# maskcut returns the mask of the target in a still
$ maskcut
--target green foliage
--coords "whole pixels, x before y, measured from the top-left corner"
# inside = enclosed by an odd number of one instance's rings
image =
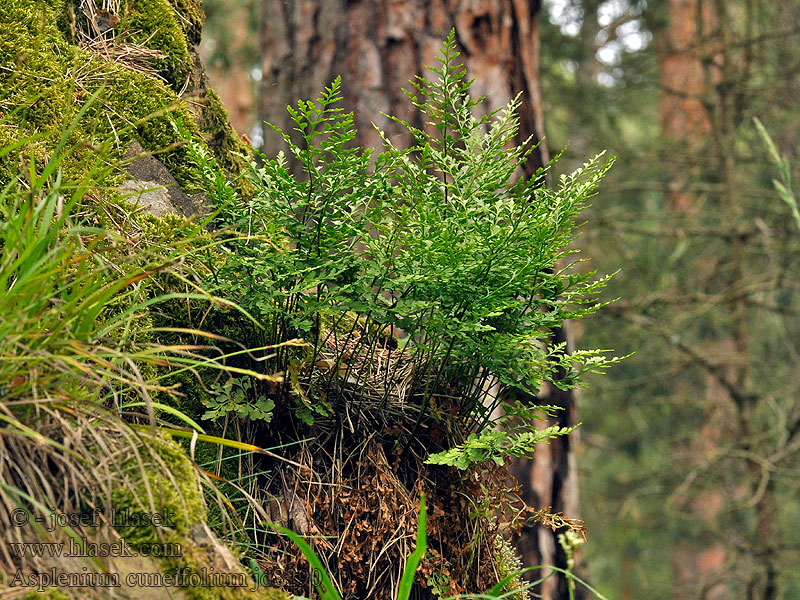
[[[502,594],[510,600],[528,600],[528,587],[520,575],[523,570],[523,565],[513,545],[501,535],[497,535],[494,542],[498,573],[500,580],[490,591],[498,594]]]
[[[794,211],[773,179],[790,191],[789,178],[797,182],[798,66],[796,60],[798,4],[793,0],[692,3],[703,11],[685,11],[668,2],[574,0],[543,4],[554,15],[566,3],[570,32],[542,18],[542,79],[547,137],[556,147],[569,141],[578,158],[564,157],[555,168],[568,170],[585,154],[608,148],[619,157],[591,209],[581,242],[599,271],[621,269],[604,297],[624,299],[578,333],[577,345],[589,348],[614,343],[622,353],[637,352],[607,377],[589,379],[592,391],[581,398],[584,450],[580,456],[582,512],[592,541],[580,549],[606,596],[647,598],[679,596],[683,598],[766,596],[800,598],[800,579],[797,575],[797,456],[777,450],[794,439],[800,381],[797,275],[800,255]],[[719,569],[701,575],[694,558],[711,550],[725,556]],[[687,55],[661,42],[690,34]],[[771,134],[774,151],[752,123],[756,116]],[[665,122],[682,113],[688,120],[664,132]]]
[[[546,428],[516,433],[503,430],[486,429],[478,433],[471,433],[463,443],[446,451],[431,455],[427,461],[430,464],[451,465],[463,470],[470,468],[473,465],[492,460],[500,465],[504,464],[505,457],[510,456],[520,457],[528,455],[533,452],[537,444],[546,443],[549,439],[568,434],[575,430],[578,426],[570,427],[551,426]]]
[[[414,550],[408,557],[399,583],[395,600],[409,600],[414,579],[421,560],[426,552],[427,546],[425,497],[421,495],[416,545]],[[318,580],[314,581],[321,600],[341,600],[341,597],[321,561],[312,548],[304,539],[289,529],[270,524],[272,528],[288,536],[298,547],[306,558],[313,569]]]
[[[573,576],[573,572],[575,565],[575,549],[582,544],[585,543],[585,539],[581,537],[574,531],[568,530],[558,535],[558,541],[567,558],[568,586],[569,600],[574,600],[575,596],[575,580]]]
[[[261,394],[256,397],[254,402],[248,401],[248,396],[253,388],[253,379],[240,377],[228,379],[225,383],[213,383],[212,388],[212,393],[206,400],[206,405],[209,410],[204,413],[203,419],[216,419],[231,414],[243,419],[249,419],[254,421],[261,420],[268,423],[272,417],[272,411],[275,406],[274,400]]]
[[[579,583],[595,597],[599,600],[610,600],[604,595],[584,580],[574,575],[572,568],[564,569],[554,566],[538,565],[523,569],[505,578],[490,590],[481,594],[464,594],[457,597],[461,599],[484,600],[498,600],[504,598],[512,598],[520,591],[514,590],[504,592],[505,586],[526,572],[544,570],[549,570],[551,573],[533,582],[524,585],[523,589],[530,589],[542,583],[557,573],[564,575],[573,585],[572,589],[574,590],[574,583]],[[444,600],[456,600],[456,598],[448,598]],[[569,599],[573,599],[572,594]]]
[[[87,98],[97,94],[99,99],[71,133],[73,152],[61,161],[63,172],[78,180],[95,149],[102,144],[107,156],[120,159],[132,141],[138,140],[147,151],[156,153],[187,194],[196,191],[202,179],[170,125],[170,120],[181,120],[195,143],[209,147],[225,169],[238,174],[246,163],[232,152],[247,155],[247,147],[233,131],[215,94],[209,92],[202,105],[201,130],[188,108],[178,97],[193,67],[187,36],[193,39],[199,35],[202,15],[198,0],[152,0],[122,3],[121,20],[116,29],[118,36],[132,35],[128,42],[138,43],[163,55],[151,69],[162,73],[167,82],[154,74],[128,68],[123,62],[108,60],[81,47],[73,37],[75,24],[64,21],[72,1],[20,0],[0,3],[0,142],[7,144],[25,139],[24,150],[0,156],[0,183],[18,176],[18,161],[45,163],[51,155],[59,137],[52,132],[64,131]],[[95,183],[108,185],[105,196],[122,195],[113,188],[126,176],[118,169],[104,175],[105,179]],[[83,15],[77,6],[72,6],[80,25]]]
[[[578,582],[600,600],[609,600],[594,588],[583,580],[575,576],[573,572],[572,552],[583,540],[573,532],[568,532],[567,537],[562,534],[562,545],[570,558],[568,568],[564,570],[556,567],[539,566],[522,569],[512,547],[503,539],[499,550],[504,556],[502,565],[510,567],[512,572],[501,572],[501,579],[495,586],[483,593],[475,594],[463,594],[456,597],[448,597],[443,600],[473,599],[478,600],[494,600],[527,598],[527,590],[558,573],[564,574],[570,582],[570,599],[574,598],[574,583]],[[315,573],[315,584],[320,600],[341,600],[341,596],[332,582],[322,562],[308,543],[296,533],[286,528],[270,524],[273,529],[288,536],[296,544],[308,561]],[[412,586],[418,566],[427,549],[426,518],[425,500],[423,495],[420,500],[420,507],[416,545],[415,549],[407,559],[394,600],[407,600],[411,597]],[[523,584],[520,578],[527,571],[549,569],[553,572],[536,582]],[[254,572],[260,572],[260,567],[254,563],[253,568]]]
[[[408,600],[411,594],[413,584],[418,567],[427,550],[426,522],[427,518],[424,495],[420,497],[420,509],[418,523],[416,545],[415,549],[407,559],[400,581],[397,594],[397,600]]]
[[[483,593],[475,594],[463,594],[456,597],[448,597],[443,600],[473,599],[478,600],[494,600],[527,598],[527,590],[547,579],[557,572],[565,575],[570,581],[570,599],[574,598],[574,583],[578,582],[600,600],[609,600],[593,587],[573,574],[572,549],[584,541],[573,532],[568,532],[567,537],[560,535],[562,545],[570,558],[568,569],[564,570],[556,567],[539,566],[522,569],[509,542],[501,540],[499,550],[504,556],[502,564],[513,572],[501,573],[501,579],[495,586]],[[289,537],[305,556],[315,573],[315,584],[320,600],[341,600],[341,597],[321,561],[307,541],[291,530],[280,526],[269,524],[271,528]],[[426,523],[427,517],[424,495],[420,499],[420,509],[415,550],[408,556],[394,600],[407,600],[411,597],[412,586],[419,564],[427,549]],[[553,572],[535,583],[522,584],[520,576],[528,571],[549,569]],[[260,574],[260,567],[253,561],[252,569],[256,575]]]
[[[22,540],[55,543],[96,539],[107,534],[124,538],[134,549],[143,543],[168,541],[191,548],[190,530],[207,517],[198,472],[182,448],[159,435],[172,431],[158,417],[168,414],[197,429],[191,418],[152,398],[177,392],[159,384],[165,370],[197,372],[209,367],[258,379],[259,374],[226,367],[218,357],[207,358],[195,352],[199,345],[159,343],[159,329],[153,326],[152,311],[171,301],[216,301],[196,286],[184,258],[206,242],[203,230],[187,225],[173,230],[183,237],[170,240],[168,259],[156,235],[147,247],[134,249],[127,237],[94,224],[94,213],[81,208],[87,197],[97,194],[97,185],[108,177],[110,160],[100,152],[85,162],[81,179],[63,175],[62,165],[80,148],[71,137],[99,100],[96,95],[80,108],[72,121],[60,134],[46,163],[32,163],[0,188],[0,435],[4,440],[0,452],[0,528],[3,543]],[[115,531],[90,527],[23,528],[9,520],[16,508],[45,521],[55,513],[88,516],[94,510],[169,515],[171,527],[116,527]],[[80,559],[54,557],[47,565],[32,557],[10,563],[0,559],[0,573],[13,573],[19,567],[44,570],[54,566],[70,573],[82,568],[109,570],[103,556]],[[201,551],[158,561],[159,569],[199,569],[209,566]],[[245,598],[247,594],[239,590],[197,588],[187,592],[188,598]],[[167,274],[191,292],[166,292],[153,280]],[[0,148],[1,157],[36,139],[25,138]],[[68,589],[69,594],[92,598],[103,590]],[[227,442],[205,434],[196,441]],[[194,339],[209,334],[192,330]]]
[[[792,188],[791,165],[788,159],[780,155],[774,143],[766,129],[758,118],[753,118],[762,140],[767,148],[770,157],[779,170],[779,179],[773,179],[773,184],[780,197],[789,207],[796,223],[800,228],[800,211]]]
[[[477,432],[494,425],[488,415],[501,401],[487,391],[495,380],[502,390],[519,389],[534,393],[546,381],[565,387],[578,386],[583,372],[600,371],[617,360],[598,350],[569,355],[563,345],[544,349],[550,329],[566,319],[578,319],[601,307],[590,299],[606,284],[563,263],[576,251],[567,250],[575,237],[576,219],[612,162],[594,158],[550,190],[539,185],[542,172],[527,180],[518,177],[519,166],[533,148],[513,145],[518,129],[518,98],[494,114],[477,119],[473,114],[480,100],[471,100],[452,34],[445,42],[433,82],[419,76],[408,99],[424,113],[429,125],[424,131],[402,121],[417,141],[409,150],[396,149],[384,135],[385,148],[380,154],[350,146],[355,134],[352,116],[338,107],[341,80],[337,79],[316,100],[302,101],[288,109],[300,142],[280,129],[289,151],[252,166],[257,195],[247,202],[235,202],[225,182],[205,169],[207,189],[215,192],[219,211],[218,224],[235,232],[223,265],[217,264],[209,284],[215,293],[235,299],[262,323],[266,344],[301,337],[312,343],[312,353],[278,353],[273,368],[284,373],[304,419],[331,411],[327,398],[340,395],[346,382],[360,378],[344,355],[363,357],[368,364],[379,346],[394,343],[415,367],[416,422],[435,415],[430,402],[438,393],[457,398],[457,426]],[[569,431],[520,432],[500,440],[487,433],[471,440],[503,454],[529,452],[534,442]],[[332,365],[318,359],[328,345],[340,349]],[[466,461],[500,459],[489,450]]]

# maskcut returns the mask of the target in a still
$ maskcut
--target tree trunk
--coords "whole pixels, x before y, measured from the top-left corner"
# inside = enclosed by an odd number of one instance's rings
[[[667,0],[668,25],[660,32],[659,48],[660,96],[660,116],[663,139],[678,145],[680,151],[690,153],[697,152],[704,142],[711,127],[711,119],[705,104],[707,90],[702,61],[702,50],[701,41],[711,22],[708,5],[698,0]],[[670,161],[667,167],[670,171],[670,203],[673,208],[683,212],[690,211],[692,207],[692,200],[687,190],[691,178],[698,174],[685,171],[687,165]]]
[[[254,125],[257,121],[254,84],[252,80],[248,63],[242,58],[253,51],[249,38],[254,27],[250,20],[252,0],[245,1],[237,0],[227,2],[218,9],[213,22],[217,25],[209,35],[205,35],[199,49],[210,80],[228,113],[230,123],[239,134],[250,135]],[[215,61],[210,59],[213,55],[213,48],[223,46],[226,50],[221,58]],[[215,33],[219,38],[225,36],[224,40],[214,38]]]
[[[697,211],[704,202],[720,208],[720,226],[730,231],[748,218],[741,203],[737,170],[736,129],[742,121],[746,83],[752,68],[753,32],[748,30],[755,8],[751,5],[736,8],[720,0],[668,0],[669,24],[662,36],[660,58],[662,135],[668,143],[681,143],[685,157],[670,164],[672,180],[677,184],[669,198],[674,217],[680,219]],[[699,431],[692,446],[699,464],[721,448],[737,443],[748,456],[757,456],[759,450],[752,441],[764,434],[753,424],[759,395],[748,392],[756,387],[749,380],[747,364],[752,358],[750,322],[745,298],[735,293],[747,280],[745,240],[733,236],[717,261],[717,269],[726,273],[728,300],[719,304],[718,315],[726,324],[723,337],[704,340],[702,351],[707,355],[729,357],[708,373],[704,392],[709,412],[708,424]],[[772,474],[763,475],[761,464],[751,459],[745,470],[751,481],[726,496],[725,489],[709,489],[682,498],[686,510],[699,521],[717,525],[732,510],[741,510],[745,502],[730,497],[747,496],[748,484],[754,491],[754,535],[749,547],[755,567],[740,574],[751,600],[778,598],[776,555],[775,484]],[[736,560],[729,549],[741,543],[733,533],[725,541],[719,539],[700,547],[689,543],[676,545],[673,562],[677,595],[685,596],[693,587],[695,596],[713,600],[731,597],[730,562]],[[716,183],[719,192],[710,194],[695,191],[691,179]]]
[[[663,140],[675,148],[674,156],[696,155],[707,142],[712,123],[706,104],[707,86],[702,61],[704,49],[703,40],[712,21],[708,3],[697,0],[668,0],[665,7],[668,21],[659,34],[660,119]],[[694,596],[700,588],[703,597],[718,598],[724,591],[715,580],[724,565],[726,556],[725,547],[719,541],[702,548],[687,542],[677,542],[672,551],[675,596]],[[699,165],[695,165],[693,173],[684,161],[666,161],[670,179],[670,188],[667,200],[674,216],[679,219],[694,213],[696,200],[691,191],[691,180],[699,176]],[[724,502],[720,493],[709,489],[701,496],[685,499],[686,509],[699,520],[710,524],[717,518]],[[701,457],[719,444],[719,427],[712,425],[703,428],[697,435],[693,448],[694,454]],[[712,396],[718,391],[710,384],[705,395]]]
[[[549,507],[550,511],[574,519],[579,518],[578,474],[574,449],[579,444],[578,429],[568,436],[557,438],[547,445],[539,445],[532,459],[515,459],[512,463],[511,472],[521,486],[523,499],[527,505],[536,508]],[[563,569],[567,569],[567,558],[558,541],[558,535],[562,530],[556,530],[540,525],[530,525],[522,529],[515,542],[524,566],[552,565]],[[547,383],[536,399],[531,399],[531,403],[559,406],[563,408],[554,422],[541,422],[539,426],[543,428],[556,423],[560,427],[572,426],[578,422],[578,394],[576,390],[561,390]],[[536,591],[543,600],[556,600],[570,598],[566,578],[554,576],[545,581]],[[572,351],[574,347],[569,321],[553,332],[552,344],[566,343],[568,350]],[[539,579],[549,572],[536,570],[525,575],[528,581]],[[576,589],[576,597],[584,598],[582,589]],[[581,564],[576,555],[576,569],[580,570]]]
[[[483,108],[488,111],[503,107],[519,90],[523,94],[520,139],[532,134],[537,141],[544,137],[538,65],[539,52],[537,30],[540,2],[523,0],[487,0],[482,2],[402,0],[344,1],[300,0],[289,4],[279,0],[263,0],[261,17],[262,71],[261,113],[265,121],[290,130],[286,105],[317,94],[337,76],[341,75],[345,106],[354,111],[359,134],[357,143],[369,147],[380,147],[380,139],[372,126],[373,122],[392,136],[399,147],[411,143],[406,132],[381,114],[385,112],[419,125],[419,117],[402,90],[414,76],[425,73],[425,66],[434,64],[440,45],[451,29],[455,30],[469,77],[476,79],[473,89],[475,95],[490,94]],[[547,152],[543,144],[525,167],[531,173],[547,162]],[[278,135],[267,134],[265,144],[266,154],[275,154],[283,145]]]
[[[285,106],[316,95],[338,75],[342,75],[343,106],[354,111],[359,144],[377,149],[381,142],[372,122],[385,131],[399,148],[411,144],[410,135],[380,113],[391,114],[421,127],[420,117],[401,89],[415,76],[426,72],[425,65],[433,65],[443,39],[454,28],[469,78],[474,78],[473,95],[489,95],[482,110],[490,111],[500,108],[521,91],[519,143],[531,136],[534,142],[542,142],[523,167],[527,177],[532,175],[549,160],[545,143],[540,82],[538,23],[541,0],[430,0],[299,0],[289,3],[278,0],[262,0],[261,27],[262,59],[261,118],[287,131],[291,130]],[[550,508],[569,517],[578,517],[577,473],[572,447],[576,439],[574,434],[537,449],[534,460],[517,461],[511,469],[521,485],[525,501],[534,508]],[[566,560],[557,542],[557,533],[546,527],[532,526],[524,529],[517,541],[525,566],[545,564],[566,568]],[[547,388],[539,400],[565,407],[557,423],[563,426],[577,423],[575,394]],[[544,599],[568,598],[565,580],[552,577],[540,591]],[[283,145],[281,138],[269,130],[265,133],[264,152],[273,156]],[[568,340],[569,332],[568,324],[554,332],[554,342]]]

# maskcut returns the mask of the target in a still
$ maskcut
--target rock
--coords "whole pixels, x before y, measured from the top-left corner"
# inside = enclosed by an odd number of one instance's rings
[[[147,155],[143,147],[135,140],[127,149],[124,159],[129,162],[125,168],[128,173],[132,178],[123,182],[120,187],[122,191],[130,193],[129,200],[137,204],[145,206],[155,216],[160,217],[169,213],[187,217],[201,212],[203,208],[203,194],[186,195],[181,189],[178,183],[167,168],[155,156]]]
[[[190,535],[191,541],[195,543],[204,554],[207,560],[203,563],[218,573],[244,573],[243,569],[230,550],[228,546],[219,541],[204,521],[193,525]]]
[[[177,586],[157,585],[158,579],[163,572],[158,563],[146,556],[138,555],[131,557],[110,557],[106,559],[110,572],[118,576],[120,588],[108,588],[110,597],[128,600],[185,600],[186,594]],[[152,577],[155,581],[149,581],[147,577]]]

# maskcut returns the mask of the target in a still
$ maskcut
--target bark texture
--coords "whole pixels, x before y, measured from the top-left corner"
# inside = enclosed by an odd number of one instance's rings
[[[539,446],[531,459],[514,459],[510,470],[520,485],[523,499],[527,505],[536,508],[549,507],[550,511],[575,519],[580,517],[578,472],[577,468],[575,450],[579,442],[579,429],[568,436],[552,440],[550,444]],[[537,565],[553,565],[562,569],[567,569],[567,558],[558,541],[558,535],[561,531],[538,525],[531,525],[523,528],[514,540],[525,567]],[[564,408],[553,422],[540,422],[539,427],[543,428],[553,424],[563,427],[575,425],[578,421],[578,407],[579,395],[576,390],[561,390],[550,384],[546,384],[537,397],[530,399],[532,403],[559,406]],[[566,578],[554,576],[545,581],[537,590],[539,597],[549,600],[565,599],[570,598]],[[553,332],[552,344],[566,343],[570,353],[574,348],[570,324],[568,322]],[[541,578],[548,572],[532,571],[525,576],[530,581]],[[576,570],[580,571],[582,566],[580,554],[576,553]],[[576,598],[584,598],[584,592],[580,588],[576,590]]]
[[[338,75],[342,75],[343,106],[354,111],[359,134],[356,143],[379,148],[380,140],[371,123],[387,132],[398,147],[411,143],[410,136],[380,113],[393,114],[420,127],[420,117],[401,90],[416,75],[426,73],[425,66],[433,64],[444,37],[454,28],[469,78],[474,78],[473,95],[489,95],[482,109],[488,111],[502,107],[518,92],[522,92],[520,140],[543,141],[544,131],[540,82],[538,22],[541,9],[540,0],[298,0],[294,2],[263,0],[261,19],[262,66],[261,119],[291,131],[285,106],[316,95]],[[548,507],[575,519],[579,516],[577,472],[573,450],[575,434],[567,438],[560,438],[536,451],[534,460],[517,461],[511,469],[521,485],[524,500],[535,509]],[[548,564],[566,568],[566,559],[558,544],[557,533],[546,527],[533,526],[525,528],[515,541],[526,566]],[[545,388],[537,401],[564,406],[558,425],[566,426],[577,422],[575,393]],[[565,580],[553,577],[538,591],[545,600],[568,598]],[[542,142],[523,168],[529,177],[549,160],[546,145]],[[265,131],[265,154],[273,155],[282,148],[282,141],[273,131]],[[568,327],[554,332],[554,342],[568,340]],[[539,578],[539,572],[532,572],[530,578]]]
[[[355,112],[355,121],[360,133],[357,143],[377,148],[381,141],[372,126],[373,122],[393,136],[400,147],[407,134],[380,113],[389,113],[419,125],[419,119],[402,90],[415,75],[425,73],[425,66],[433,64],[442,42],[451,29],[455,30],[469,77],[476,78],[473,90],[475,95],[489,94],[484,110],[500,109],[520,90],[523,94],[521,136],[533,135],[537,141],[543,137],[537,27],[540,2],[513,0],[434,0],[430,2],[419,0],[301,0],[289,3],[278,0],[263,0],[261,17],[262,73],[261,114],[265,121],[290,129],[285,105],[317,94],[339,74],[342,78],[345,106]],[[265,143],[266,154],[272,154],[281,148],[281,140],[269,131]],[[546,162],[547,154],[543,144],[526,169],[534,170]]]
[[[711,129],[712,124],[706,101],[709,84],[703,67],[704,49],[702,42],[712,25],[712,13],[708,4],[697,0],[667,0],[666,5],[668,25],[661,30],[659,43],[660,115],[662,134],[665,139],[677,144],[686,152],[696,152],[701,148]],[[672,208],[682,211],[691,211],[693,202],[688,190],[689,180],[697,174],[686,172],[685,165],[678,165],[673,161],[668,163],[671,189],[669,198]]]
[[[697,0],[668,0],[667,5],[669,24],[661,34],[661,51],[659,56],[661,99],[661,122],[664,135],[671,138],[689,140],[696,144],[711,127],[709,115],[704,103],[706,91],[703,67],[701,62],[703,49],[700,41],[705,31],[710,25],[710,11]]]

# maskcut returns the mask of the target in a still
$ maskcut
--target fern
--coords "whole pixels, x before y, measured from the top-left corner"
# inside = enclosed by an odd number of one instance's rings
[[[339,108],[342,81],[338,78],[314,100],[303,100],[288,109],[295,128],[290,133],[276,128],[289,150],[273,158],[261,155],[250,171],[258,193],[252,199],[236,202],[217,176],[209,176],[208,189],[217,191],[220,210],[217,226],[233,231],[223,260],[216,263],[209,285],[214,293],[234,299],[263,325],[264,347],[300,337],[311,343],[309,352],[281,350],[262,368],[287,374],[282,392],[294,397],[295,415],[308,424],[334,410],[329,402],[347,381],[358,382],[342,353],[332,366],[318,356],[331,341],[368,360],[381,340],[404,331],[403,350],[421,373],[415,380],[416,420],[439,419],[430,401],[438,395],[458,398],[454,425],[463,435],[474,434],[461,446],[431,460],[461,466],[530,452],[535,444],[569,431],[550,429],[536,430],[529,420],[513,433],[497,434],[489,416],[507,394],[489,395],[490,384],[498,382],[502,391],[537,391],[545,381],[564,387],[577,387],[586,372],[600,372],[618,360],[601,349],[570,354],[564,345],[548,346],[550,330],[568,319],[580,319],[604,306],[593,300],[608,280],[575,270],[570,247],[575,238],[576,220],[613,161],[597,156],[550,190],[540,185],[543,170],[531,179],[519,178],[520,167],[534,148],[529,142],[517,145],[519,97],[497,112],[478,118],[475,110],[482,99],[472,99],[452,32],[443,46],[432,80],[418,76],[407,94],[427,124],[424,130],[394,118],[411,132],[416,143],[409,149],[396,148],[382,131],[383,149],[378,153],[353,146],[353,117]]]
[[[569,434],[576,429],[578,425],[571,427],[564,427],[552,426],[546,428],[515,432],[489,429],[470,434],[463,443],[444,452],[431,455],[426,462],[430,464],[449,465],[465,470],[475,464],[479,464],[491,460],[500,465],[504,464],[505,457],[510,456],[522,457],[533,452],[537,444],[546,443],[553,438]]]

